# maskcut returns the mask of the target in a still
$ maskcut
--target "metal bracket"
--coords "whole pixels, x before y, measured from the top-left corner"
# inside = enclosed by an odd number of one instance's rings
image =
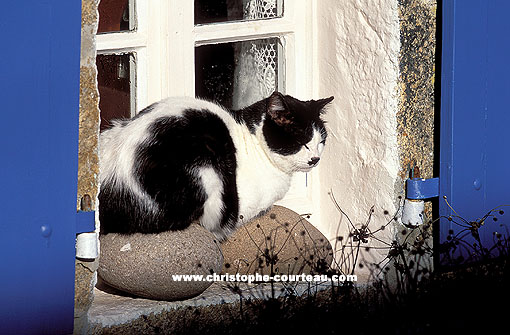
[[[76,217],[76,234],[95,231],[95,211],[78,211]]]
[[[416,200],[420,200],[437,197],[439,196],[439,178],[424,179],[418,178],[414,178],[410,179],[407,179],[406,185],[407,197],[409,199]]]
[[[92,199],[89,194],[84,194],[80,201],[80,210],[78,210],[76,218],[76,234],[91,232],[95,231],[95,211],[92,210]]]

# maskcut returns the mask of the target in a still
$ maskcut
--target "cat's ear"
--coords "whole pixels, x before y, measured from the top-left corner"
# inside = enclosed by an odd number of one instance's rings
[[[318,100],[314,100],[314,104],[316,109],[319,113],[319,114],[323,114],[325,112],[324,107],[332,101],[333,101],[334,97],[335,96],[332,96],[330,97]]]
[[[274,92],[268,99],[267,109],[267,113],[276,124],[280,126],[286,126],[290,125],[294,123],[294,118],[289,108],[284,96],[278,92]]]

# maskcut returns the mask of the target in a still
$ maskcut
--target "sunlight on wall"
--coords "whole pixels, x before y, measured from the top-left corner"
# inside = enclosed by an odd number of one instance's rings
[[[332,191],[339,205],[358,226],[366,223],[370,208],[375,205],[370,227],[378,228],[392,218],[383,212],[396,213],[398,205],[396,184],[400,182],[397,140],[397,127],[396,116],[398,108],[398,61],[400,42],[398,7],[397,1],[350,0],[341,2],[330,0],[318,2],[318,17],[317,30],[318,36],[317,51],[319,75],[319,96],[335,95],[335,99],[326,116],[329,135],[323,162],[319,165],[320,187],[315,190],[314,198],[320,197],[320,222],[317,227],[330,239],[347,234],[348,223],[335,206],[328,192]],[[385,232],[391,239],[391,228]],[[379,256],[384,257],[387,251],[382,251]]]

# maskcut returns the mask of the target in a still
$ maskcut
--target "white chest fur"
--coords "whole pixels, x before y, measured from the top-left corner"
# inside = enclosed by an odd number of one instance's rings
[[[208,102],[201,102],[209,111],[219,116],[225,123],[228,128],[236,149],[237,168],[236,173],[238,197],[239,197],[239,214],[244,219],[238,221],[239,226],[243,224],[284,197],[290,187],[292,173],[279,169],[269,157],[267,153],[268,148],[265,145],[261,131],[261,123],[257,128],[256,135],[252,134],[246,126],[238,123],[226,112],[221,108]]]
[[[236,147],[237,167],[237,186],[239,198],[239,215],[245,219],[239,221],[240,226],[250,219],[254,217],[264,210],[268,208],[275,202],[283,198],[289,189],[291,180],[291,174],[286,173],[276,167],[267,155],[262,145],[255,135],[251,134],[245,127],[239,127],[235,133],[234,138],[234,143]]]

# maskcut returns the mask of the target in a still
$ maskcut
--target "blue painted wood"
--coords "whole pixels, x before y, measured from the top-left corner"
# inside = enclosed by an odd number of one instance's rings
[[[3,2],[0,14],[0,36],[2,48],[0,55],[0,82],[2,121],[0,125],[0,156],[2,160],[0,167],[1,182],[0,203],[1,220],[0,249],[2,270],[0,277],[0,333],[15,334],[68,334],[73,332],[75,232],[77,183],[78,112],[81,9],[81,0],[26,0]]]
[[[461,1],[445,0],[443,4],[443,16],[441,117],[440,174],[440,196],[446,197],[453,210],[444,199],[440,199],[440,214],[445,217],[452,217],[452,221],[442,220],[440,226],[440,243],[450,242],[452,236],[462,237],[466,244],[459,243],[453,257],[469,258],[469,254],[481,245],[489,249],[494,245],[495,232],[506,234],[510,231],[510,208],[507,208],[508,215],[501,216],[498,212],[494,212],[495,216],[483,217],[492,209],[501,205],[510,205],[510,175],[506,172],[510,163],[510,114],[507,100],[510,95],[510,67],[508,63],[510,56],[510,22],[507,17],[510,7],[510,2],[503,0],[465,0]],[[480,234],[479,241],[466,227],[470,226],[470,222],[483,222],[484,226],[478,230]],[[493,250],[492,254],[497,254],[497,250]],[[457,215],[467,220],[456,218]],[[456,221],[464,226],[459,226]]]

